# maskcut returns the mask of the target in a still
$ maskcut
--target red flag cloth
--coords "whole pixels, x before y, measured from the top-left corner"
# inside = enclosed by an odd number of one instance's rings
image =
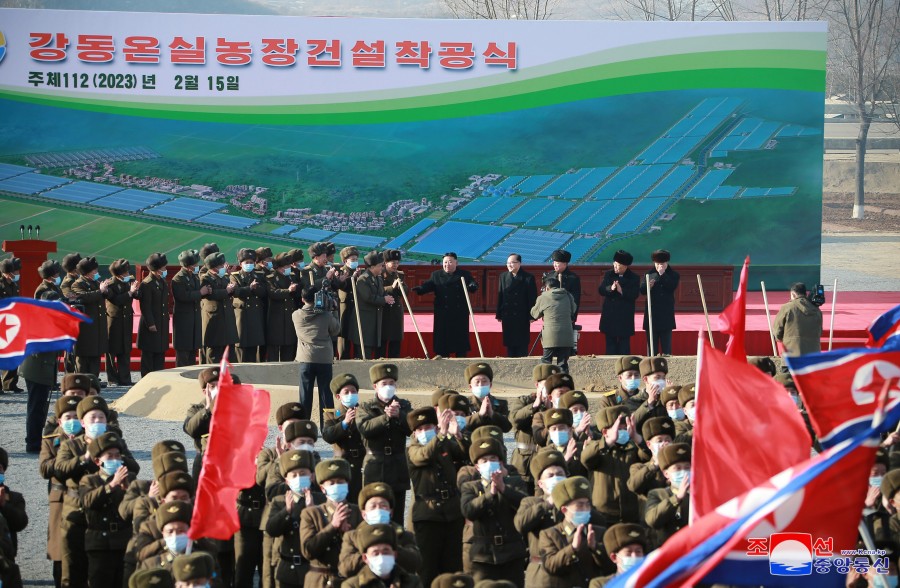
[[[59,301],[50,301],[19,297],[10,297],[0,301],[0,369],[7,370],[15,369],[30,355],[35,353],[57,351],[71,351],[78,336],[81,322],[92,323],[90,318]]]
[[[719,316],[719,323],[720,331],[730,335],[726,348],[726,355],[735,359],[746,362],[745,339],[746,298],[748,274],[750,258],[747,255],[742,268],[738,290],[733,300]]]
[[[867,475],[874,461],[877,440],[867,444],[858,438],[791,467],[721,505],[691,525],[680,530],[655,551],[629,577],[615,577],[607,586],[611,588],[695,586],[701,579],[708,584],[781,586],[825,588],[845,585],[845,573],[840,573],[831,558],[842,556],[842,550],[855,550],[860,516],[867,489]],[[776,548],[776,540],[786,534],[805,534],[808,543],[803,550],[786,553]],[[795,573],[786,575],[783,568],[786,563]]]
[[[809,458],[812,441],[799,411],[784,387],[746,361],[734,359],[711,347],[701,333],[699,337],[698,372],[696,391],[696,420],[694,427],[691,484],[691,519],[696,520],[732,498],[740,495],[782,471]]]
[[[223,360],[220,371],[218,391],[213,411],[208,442],[198,482],[192,520],[188,535],[193,540],[203,537],[224,540],[230,539],[240,528],[236,502],[239,491],[254,485],[256,473],[256,458],[267,437],[270,406],[269,392],[255,388],[251,385],[233,384],[227,361]]]

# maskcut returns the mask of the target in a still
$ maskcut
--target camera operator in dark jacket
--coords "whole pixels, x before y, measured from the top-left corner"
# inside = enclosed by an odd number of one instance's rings
[[[332,362],[334,355],[332,340],[340,331],[340,321],[332,314],[337,305],[326,281],[320,286],[313,286],[303,292],[303,307],[293,312],[292,317],[298,341],[296,361],[300,363],[300,384],[301,402],[307,415],[312,415],[313,388],[316,383],[320,394],[320,424],[321,422],[321,410],[325,408],[333,408],[333,401],[329,393],[332,376]]]

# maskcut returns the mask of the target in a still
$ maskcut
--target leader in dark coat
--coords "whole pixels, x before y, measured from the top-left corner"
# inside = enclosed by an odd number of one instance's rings
[[[537,287],[533,275],[519,268],[516,274],[509,271],[500,275],[499,279],[498,300],[495,318],[502,323],[503,342],[509,357],[523,357],[527,355],[530,336],[530,325],[531,321],[530,310],[534,306],[537,296]]]
[[[459,357],[465,357],[470,349],[469,334],[469,312],[463,287],[463,282],[470,294],[477,291],[478,286],[471,274],[467,271],[455,267],[455,254],[453,254],[453,273],[442,270],[434,271],[427,281],[412,289],[419,294],[434,293],[434,353],[445,357],[455,353]]]

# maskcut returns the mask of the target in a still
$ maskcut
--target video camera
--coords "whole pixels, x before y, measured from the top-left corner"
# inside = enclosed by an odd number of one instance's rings
[[[313,312],[318,314],[325,312],[332,312],[338,308],[338,301],[331,289],[331,285],[330,280],[325,279],[318,290],[314,294],[313,305]]]
[[[825,304],[826,300],[825,293],[825,289],[823,284],[816,284],[814,289],[808,293],[808,298],[815,306],[820,307]]]
[[[542,291],[547,291],[548,281],[551,280],[556,280],[556,287],[561,287],[561,284],[559,280],[559,273],[552,271],[547,271],[542,274],[541,281],[542,287]]]

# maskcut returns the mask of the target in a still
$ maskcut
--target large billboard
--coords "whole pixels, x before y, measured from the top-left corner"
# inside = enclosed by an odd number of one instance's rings
[[[824,22],[685,23],[681,22],[524,21],[316,18],[2,9],[0,13],[0,197],[5,228],[41,224],[41,237],[107,260],[125,256],[139,262],[151,251],[177,252],[217,239],[227,252],[265,243],[280,251],[322,240],[366,249],[400,248],[408,261],[427,262],[452,249],[466,262],[503,263],[510,252],[520,253],[526,263],[544,263],[556,247],[571,251],[574,263],[610,262],[614,251],[623,247],[644,263],[655,248],[672,250],[673,263],[740,263],[749,252],[757,269],[779,284],[799,278],[819,280],[826,31]]]

